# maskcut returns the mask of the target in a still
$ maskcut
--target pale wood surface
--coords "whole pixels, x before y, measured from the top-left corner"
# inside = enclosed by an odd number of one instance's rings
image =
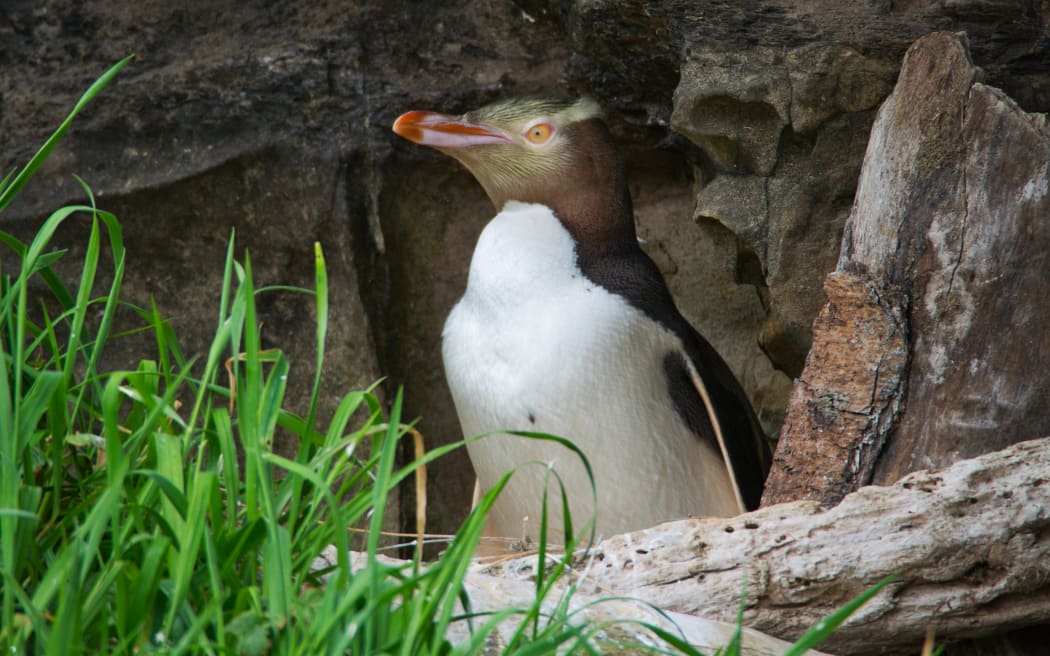
[[[630,595],[677,612],[732,622],[743,590],[747,596],[746,624],[756,629],[791,639],[891,572],[900,576],[848,622],[825,647],[842,654],[917,653],[930,623],[942,639],[989,635],[1014,627],[1050,622],[1050,437],[1026,442],[940,470],[914,472],[890,487],[869,486],[851,494],[833,509],[821,510],[817,502],[801,501],[768,507],[731,519],[697,519],[668,523],[647,530],[613,537],[597,545],[590,555],[593,560],[579,581],[581,592],[589,595],[612,594]],[[524,558],[485,568],[484,574],[512,579],[532,576],[534,559]]]

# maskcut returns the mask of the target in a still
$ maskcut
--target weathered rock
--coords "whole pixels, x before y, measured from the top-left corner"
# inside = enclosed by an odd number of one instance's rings
[[[717,170],[733,173],[746,173],[769,177],[777,162],[777,152],[782,130],[790,124],[792,88],[788,73],[779,52],[773,49],[759,47],[737,54],[711,49],[692,53],[682,67],[682,80],[675,92],[671,126],[702,149]]]
[[[809,326],[822,300],[820,292],[807,294],[834,264],[834,254],[861,162],[860,150],[870,123],[871,112],[889,90],[896,67],[889,62],[865,57],[846,46],[806,44],[784,53],[782,48],[755,46],[733,56],[720,51],[691,49],[676,94],[671,126],[701,148],[712,164],[714,177],[698,191],[696,217],[716,220],[737,234],[762,265],[759,284],[768,289],[769,311],[759,341],[774,363],[792,377],[799,375],[810,340]]]

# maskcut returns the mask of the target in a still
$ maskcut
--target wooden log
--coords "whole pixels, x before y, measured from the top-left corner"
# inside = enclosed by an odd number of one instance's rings
[[[582,594],[627,594],[672,611],[732,622],[742,594],[746,593],[745,624],[757,630],[786,639],[795,639],[807,628],[885,576],[898,571],[898,578],[841,628],[825,646],[829,652],[849,654],[916,654],[930,625],[942,640],[991,635],[1013,628],[1050,622],[1050,438],[1019,443],[1002,451],[959,462],[946,469],[911,473],[891,487],[867,486],[847,496],[837,506],[823,510],[818,502],[802,501],[772,506],[731,519],[695,519],[669,523],[602,541],[588,556],[594,560],[577,583]],[[485,576],[527,578],[534,573],[534,556],[483,568]]]

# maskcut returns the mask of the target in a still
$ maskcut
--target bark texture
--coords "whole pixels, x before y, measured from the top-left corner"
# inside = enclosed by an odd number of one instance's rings
[[[830,506],[860,486],[870,482],[876,458],[900,410],[909,347],[903,294],[896,290],[877,287],[864,278],[845,272],[834,272],[825,279],[827,303],[814,324],[814,341],[805,370],[793,389],[783,433],[775,456],[776,464],[766,481],[764,500],[768,503],[799,498],[814,499]]]
[[[912,50],[899,83],[903,94],[887,103],[885,132],[873,133],[873,156],[858,189],[856,222],[848,227],[843,246],[843,268],[910,288],[913,349],[907,387],[907,409],[877,466],[874,481],[890,482],[915,469],[941,465],[1050,432],[1050,330],[1050,304],[1045,302],[1050,256],[1050,125],[1045,114],[1027,114],[999,90],[974,81],[978,72],[969,62],[965,44],[953,35],[941,34],[924,39]]]

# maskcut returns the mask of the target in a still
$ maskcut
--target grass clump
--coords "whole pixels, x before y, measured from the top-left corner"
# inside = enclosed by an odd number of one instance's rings
[[[326,428],[318,425],[317,414],[325,338],[328,288],[323,253],[315,249],[316,286],[311,290],[317,310],[317,369],[308,415],[298,416],[283,407],[289,363],[279,350],[262,350],[255,301],[266,290],[254,288],[250,259],[236,261],[231,238],[221,289],[217,291],[218,323],[204,361],[187,360],[158,308],[132,308],[155,339],[156,353],[130,370],[104,370],[100,365],[119,306],[125,254],[119,221],[93,204],[61,208],[46,219],[30,244],[0,232],[0,239],[17,258],[4,257],[0,278],[0,646],[6,653],[381,653],[411,643],[413,653],[446,652],[441,622],[448,621],[459,592],[455,578],[407,566],[384,566],[377,557],[386,501],[391,490],[421,462],[397,469],[393,453],[408,427],[402,424],[400,394],[387,414],[370,390],[344,395]],[[66,220],[89,220],[90,233],[77,287],[68,289],[51,268],[64,253],[49,246],[56,229]],[[59,129],[22,170],[0,182],[0,211],[11,202],[60,139],[76,115],[128,60],[118,63],[90,88]],[[348,526],[368,525],[364,569],[351,571]],[[278,429],[299,438],[296,457],[282,458],[270,450]],[[113,281],[103,295],[92,297],[98,272],[108,264]],[[335,545],[336,564],[318,570],[313,561],[329,545]],[[464,554],[469,532],[451,550]]]

